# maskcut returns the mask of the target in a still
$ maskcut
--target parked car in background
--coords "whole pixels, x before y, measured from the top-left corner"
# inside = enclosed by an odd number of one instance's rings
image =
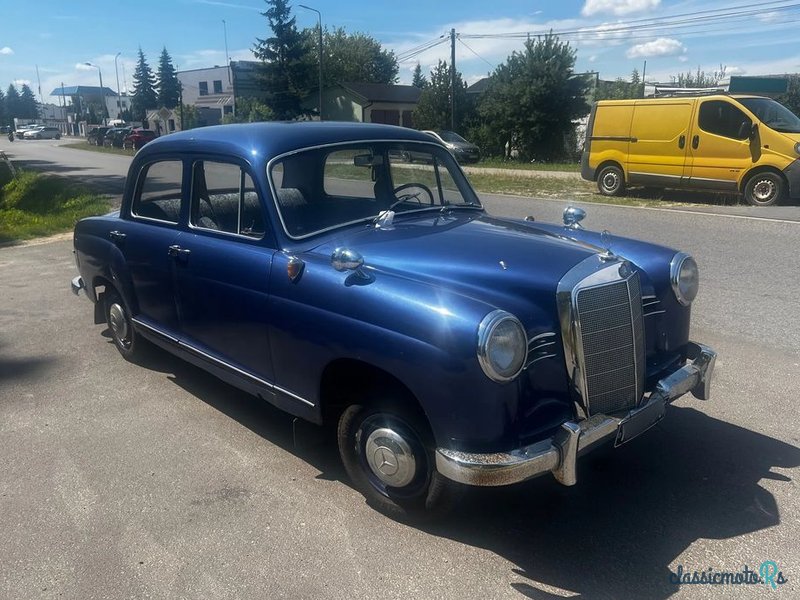
[[[101,126],[90,130],[87,134],[87,143],[93,145],[102,146],[105,135],[111,128],[106,126]]]
[[[123,127],[121,128],[110,128],[106,133],[103,139],[103,146],[122,148],[124,139],[131,131],[133,127]]]
[[[480,149],[476,145],[469,142],[455,132],[443,130],[439,131],[426,130],[423,132],[432,136],[444,144],[459,163],[470,163],[480,161]]]
[[[152,130],[140,128],[133,128],[123,139],[122,148],[138,150],[146,144],[156,138],[156,132]]]
[[[30,124],[28,125],[23,125],[16,128],[14,135],[16,139],[25,139],[25,133],[44,126],[40,124]]]
[[[689,339],[691,306],[700,286],[697,265],[689,255],[666,247],[586,230],[579,224],[585,213],[569,206],[560,225],[489,216],[450,152],[425,133],[388,125],[308,122],[216,126],[175,133],[149,142],[132,160],[119,212],[80,220],[74,231],[74,247],[78,272],[71,289],[95,302],[95,323],[105,322],[115,346],[126,360],[139,360],[151,342],[290,413],[336,431],[340,458],[355,487],[377,508],[400,518],[450,504],[464,485],[504,486],[550,472],[562,485],[576,484],[578,456],[605,443],[624,444],[664,418],[672,401],[688,393],[708,400],[716,353]],[[675,431],[662,429],[661,453],[702,431]],[[406,151],[428,158],[411,169],[403,157]]]
[[[24,135],[24,139],[60,139],[61,135],[60,129],[56,127],[43,126],[26,131]]]
[[[674,97],[600,101],[594,104],[587,127],[581,170],[583,179],[596,182],[601,195],[620,196],[628,184],[660,188],[683,188],[738,193],[751,205],[768,206],[781,203],[786,198],[800,200],[800,118],[784,106],[771,98],[745,95],[682,95]]]
[[[12,131],[10,127],[8,126],[0,126],[0,134],[7,134],[11,131]]]

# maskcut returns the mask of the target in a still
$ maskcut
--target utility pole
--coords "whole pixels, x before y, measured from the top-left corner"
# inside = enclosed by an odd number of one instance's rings
[[[115,56],[114,62],[115,62],[116,85],[117,87],[117,114],[115,118],[118,119],[121,117],[121,111],[122,113],[121,104],[120,89],[119,80],[118,63],[118,59],[122,52],[118,52]]]
[[[323,121],[323,36],[322,29],[321,12],[318,10],[302,4],[298,4],[298,6],[307,10],[318,13],[318,26],[319,30],[318,45],[319,52],[318,61],[319,62],[318,69],[319,82],[318,99],[319,120]]]
[[[450,36],[451,40],[451,130],[455,131],[455,94],[456,80],[455,49],[456,33],[454,28],[451,28]]]
[[[645,96],[645,85],[646,66],[647,62],[645,59],[644,62],[642,74],[642,98],[646,97]]]
[[[222,19],[223,26],[224,32],[224,37],[225,51],[229,85],[231,85],[231,81],[230,60],[228,50],[227,31],[227,27],[225,19]]]
[[[186,129],[185,125],[184,116],[184,108],[182,96],[182,90],[183,86],[179,79],[178,83],[179,87],[179,98],[180,124],[181,122],[180,128],[182,131]]]

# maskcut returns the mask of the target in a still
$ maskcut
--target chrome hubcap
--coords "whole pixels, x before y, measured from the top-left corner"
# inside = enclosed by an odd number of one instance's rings
[[[109,316],[110,326],[115,337],[124,344],[128,342],[128,324],[123,307],[118,302],[111,305],[109,312]]]
[[[773,196],[775,192],[775,186],[773,182],[769,180],[760,180],[755,185],[753,189],[753,195],[757,200],[762,202],[770,200]]]
[[[416,470],[416,461],[411,446],[403,437],[393,430],[388,428],[379,428],[370,434],[365,445],[365,451],[367,463],[374,474],[380,481],[389,486],[396,487],[402,487],[408,485],[414,478]]]

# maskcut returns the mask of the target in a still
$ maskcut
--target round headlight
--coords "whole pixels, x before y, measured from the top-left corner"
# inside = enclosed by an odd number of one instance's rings
[[[506,382],[515,378],[521,371],[524,366],[527,355],[527,338],[523,327],[519,320],[511,314],[501,310],[495,310],[484,317],[478,328],[478,359],[485,374],[491,379],[498,382]]]
[[[673,258],[670,266],[671,284],[677,299],[682,305],[686,306],[690,305],[697,295],[699,287],[699,271],[696,263],[692,257],[684,253],[677,253]]]
[[[795,151],[799,156],[800,154],[800,142],[798,142],[795,146]]]

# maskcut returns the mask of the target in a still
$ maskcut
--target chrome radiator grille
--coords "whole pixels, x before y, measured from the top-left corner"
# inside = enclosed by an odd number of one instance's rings
[[[639,274],[634,271],[625,278],[608,283],[582,288],[578,285],[573,296],[576,331],[577,357],[583,379],[582,384],[584,399],[590,414],[602,413],[606,414],[634,408],[642,397],[645,371],[644,334]]]

